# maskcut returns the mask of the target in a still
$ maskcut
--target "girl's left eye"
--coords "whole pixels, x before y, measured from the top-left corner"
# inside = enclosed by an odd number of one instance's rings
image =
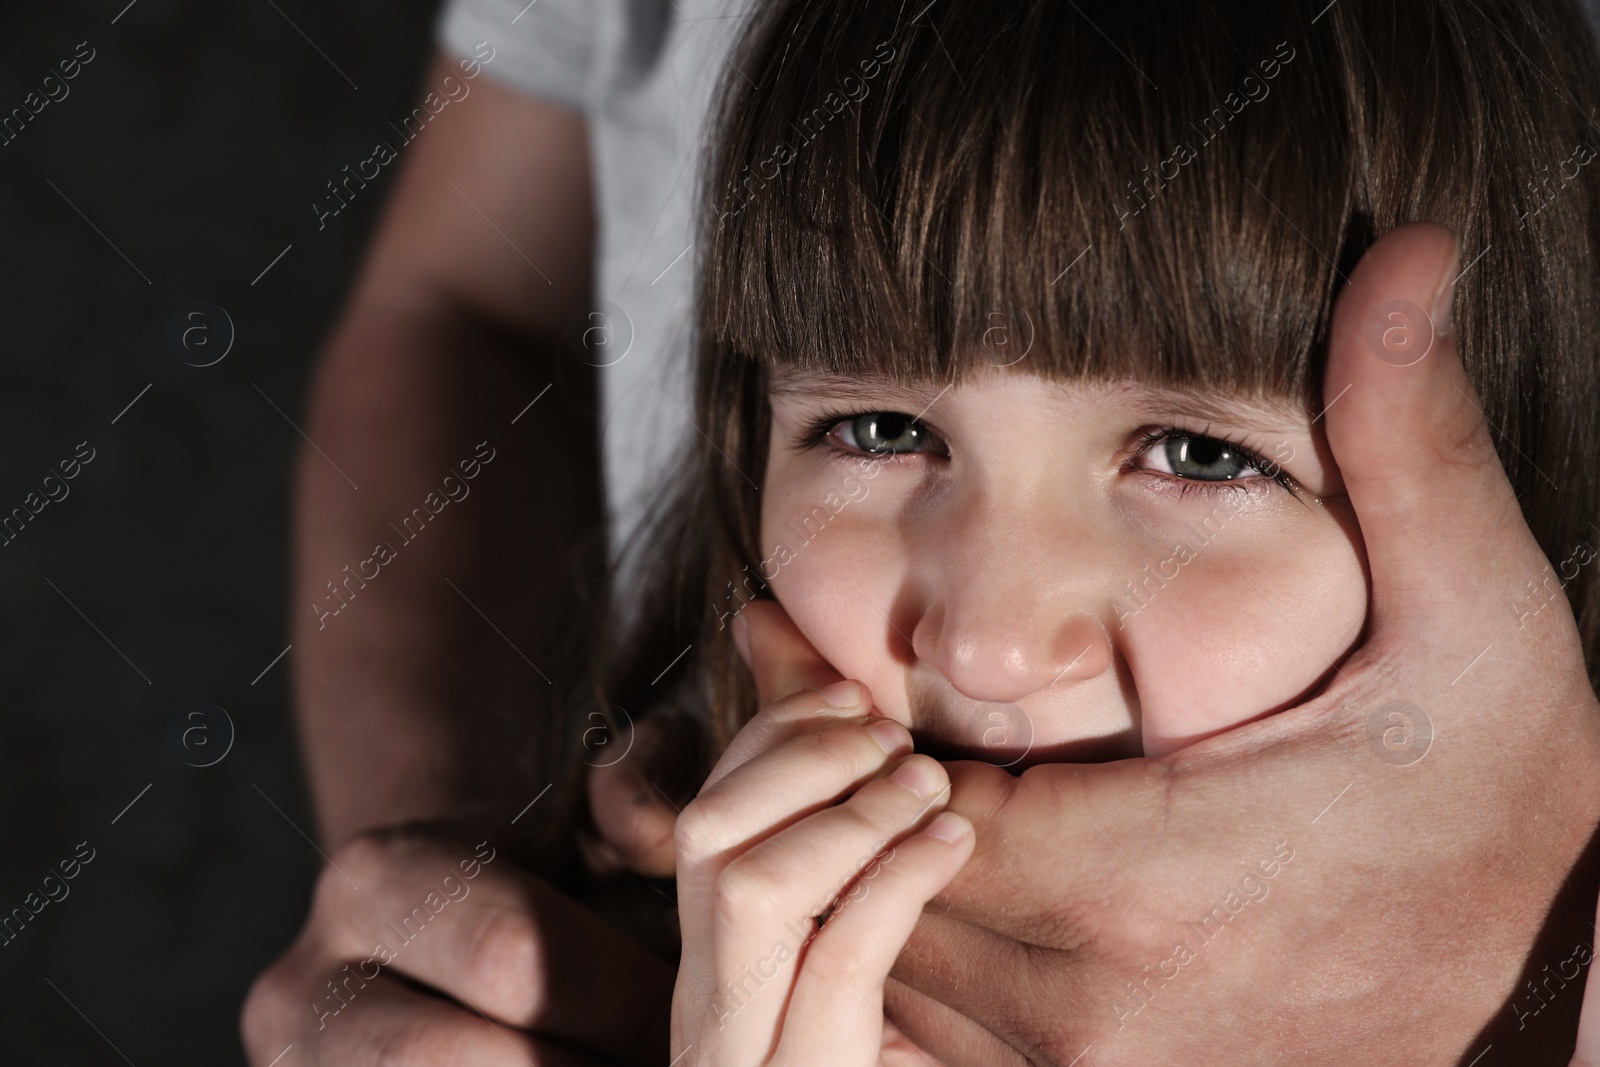
[[[1163,430],[1147,436],[1146,443],[1136,458],[1150,461],[1152,465],[1142,467],[1188,480],[1214,482],[1266,476],[1260,461],[1251,454],[1226,441],[1195,433],[1176,430]]]

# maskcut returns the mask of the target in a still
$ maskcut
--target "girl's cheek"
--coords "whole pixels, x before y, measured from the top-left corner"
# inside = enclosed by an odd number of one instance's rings
[[[1122,643],[1140,701],[1146,756],[1161,756],[1209,735],[1297,703],[1350,650],[1360,635],[1367,608],[1365,564],[1359,541],[1344,524],[1322,521],[1292,537],[1277,531],[1248,531],[1250,538],[1203,548],[1179,575],[1123,620]]]
[[[865,682],[883,714],[905,719],[904,664],[896,660],[891,643],[894,633],[890,622],[905,570],[904,550],[893,524],[874,524],[863,514],[852,515],[847,507],[821,524],[815,517],[811,523],[790,522],[781,501],[773,501],[777,506],[763,516],[763,551],[770,556],[780,543],[789,562],[778,568],[769,581],[773,595],[819,654],[843,676]],[[796,515],[808,514],[808,509],[795,509]]]

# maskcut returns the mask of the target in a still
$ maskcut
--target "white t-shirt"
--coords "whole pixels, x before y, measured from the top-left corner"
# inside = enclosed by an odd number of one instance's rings
[[[667,463],[692,433],[690,326],[693,262],[691,214],[696,190],[704,119],[718,78],[755,0],[449,0],[439,15],[435,37],[444,51],[467,57],[479,41],[488,41],[495,53],[482,71],[505,84],[586,115],[594,167],[598,240],[594,290],[608,319],[595,319],[589,356],[576,347],[572,355],[599,366],[603,465],[613,556],[635,530]]]

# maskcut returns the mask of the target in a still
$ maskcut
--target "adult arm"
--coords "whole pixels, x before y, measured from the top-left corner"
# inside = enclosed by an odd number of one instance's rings
[[[543,713],[549,688],[531,664],[546,664],[556,635],[572,625],[555,593],[568,573],[566,551],[600,518],[598,460],[593,426],[572,408],[593,386],[591,369],[561,347],[563,327],[591,290],[594,231],[588,149],[582,116],[478,76],[466,97],[448,107],[410,144],[357,278],[315,372],[298,462],[294,507],[294,557],[290,608],[294,704],[321,839],[335,846],[370,827],[457,814],[483,798],[485,774],[468,774],[459,740],[471,731],[495,728],[483,705],[517,695]],[[412,541],[398,528],[481,442],[496,450],[462,502],[449,505]],[[382,541],[398,555],[366,584],[346,582]],[[423,84],[435,87],[455,66],[439,55]],[[556,388],[512,427],[519,409],[554,380]]]
[[[295,1064],[528,1064],[649,1063],[666,1047],[673,970],[503,856],[463,882],[457,867],[537,794],[515,760],[549,711],[548,669],[560,634],[573,629],[569,552],[600,520],[598,455],[584,394],[593,392],[592,370],[559,343],[567,321],[591,289],[593,227],[587,140],[581,116],[479,77],[409,145],[363,265],[315,375],[297,476],[291,613],[296,711],[320,834],[330,855],[298,939],[252,986],[241,1021],[243,1043],[256,1067],[275,1062],[291,1044]],[[396,528],[452,475],[471,492],[441,509],[411,541]],[[380,541],[397,550],[374,578],[343,584]],[[457,466],[485,440],[496,454],[468,483]],[[456,826],[454,833],[387,827],[422,819]],[[455,66],[440,55],[423,83],[435,87]],[[348,601],[332,618],[317,611],[338,606],[328,582],[337,582]]]

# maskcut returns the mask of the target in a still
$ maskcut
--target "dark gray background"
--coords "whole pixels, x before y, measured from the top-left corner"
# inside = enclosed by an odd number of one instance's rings
[[[288,722],[286,657],[251,684],[284,648],[288,472],[311,361],[337,308],[394,167],[319,233],[310,203],[343,166],[364,158],[392,120],[406,114],[429,47],[433,0],[236,0],[97,0],[91,3],[10,4],[0,11],[0,114],[7,114],[84,40],[97,55],[0,155],[0,296],[5,356],[0,398],[0,514],[8,513],[85,439],[97,452],[61,501],[49,504],[0,555],[0,915],[9,913],[85,840],[97,851],[62,901],[49,904],[0,955],[0,1063],[240,1064],[237,1009],[253,975],[283,949],[300,923],[319,858],[304,836],[312,830]],[[238,732],[231,753],[212,768],[187,767],[165,743],[169,718],[191,698],[225,706]],[[179,306],[197,297],[225,307],[238,331],[233,351],[215,367],[188,367],[167,344],[168,323]],[[255,286],[250,282],[289,244],[293,246]]]

